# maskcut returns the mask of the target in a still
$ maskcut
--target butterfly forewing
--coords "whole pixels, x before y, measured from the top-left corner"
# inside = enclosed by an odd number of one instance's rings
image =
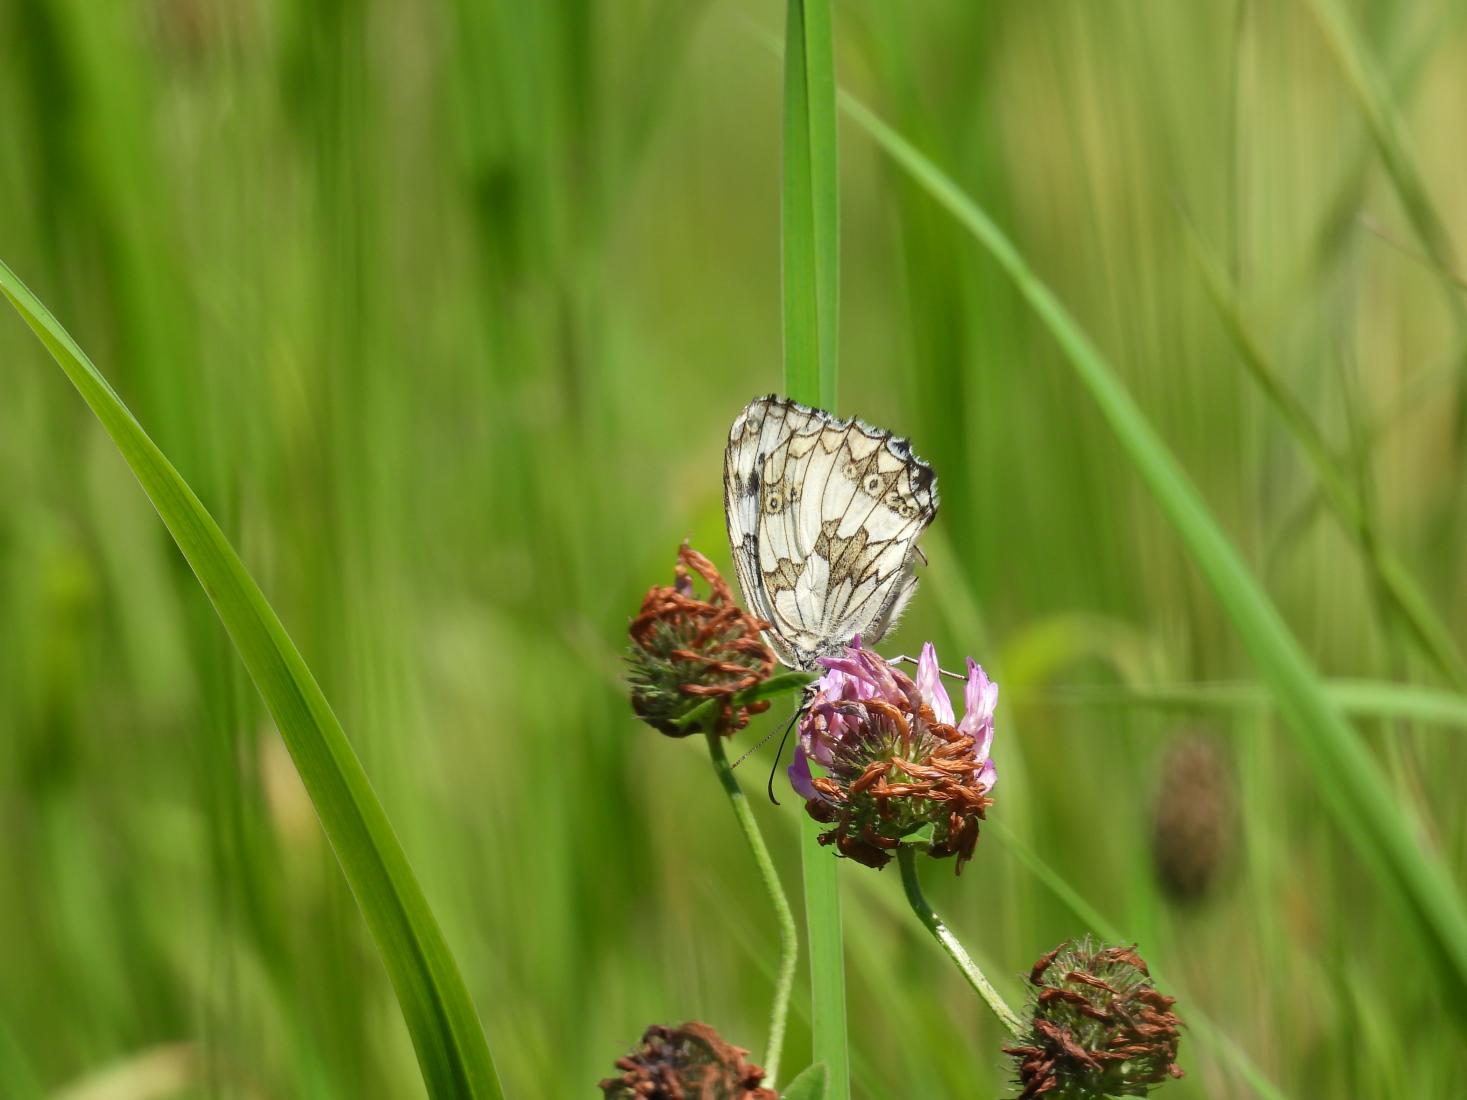
[[[765,637],[786,665],[811,668],[816,658],[846,646],[857,633],[873,643],[888,629],[916,586],[912,570],[916,541],[936,514],[937,494],[934,471],[912,453],[907,441],[857,420],[840,420],[827,413],[773,395],[753,400],[734,421],[725,459],[725,502],[730,542],[739,582],[749,609],[772,625]]]

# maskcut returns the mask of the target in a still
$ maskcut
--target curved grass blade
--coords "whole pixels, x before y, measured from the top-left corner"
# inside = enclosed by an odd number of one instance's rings
[[[1432,203],[1403,122],[1391,98],[1389,83],[1368,51],[1361,33],[1339,0],[1306,0],[1306,7],[1310,10],[1354,95],[1388,175],[1417,236],[1437,269],[1447,273],[1458,269],[1449,231]],[[1448,304],[1458,325],[1467,323],[1467,310],[1450,292]]]
[[[1420,845],[1421,831],[1412,813],[1378,777],[1376,762],[1325,691],[1308,657],[1192,484],[1095,345],[995,223],[948,176],[854,97],[842,94],[842,106],[865,131],[981,244],[1009,277],[1049,331],[1214,592],[1269,687],[1338,824],[1387,891],[1413,919],[1420,940],[1443,965],[1436,969],[1456,1011],[1467,1014],[1467,906],[1440,856]]]
[[[1307,0],[1307,5],[1353,93],[1387,175],[1415,233],[1437,272],[1447,273],[1459,270],[1448,227],[1434,206],[1407,132],[1406,125],[1392,98],[1390,83],[1371,53],[1352,16],[1338,0]],[[1467,309],[1452,279],[1438,273],[1437,280],[1456,334],[1455,360],[1459,370],[1467,369]],[[1459,434],[1467,417],[1467,380],[1459,377],[1457,414]]]
[[[1243,317],[1234,291],[1220,263],[1210,254],[1190,220],[1184,219],[1185,237],[1208,294],[1247,371],[1283,421],[1313,467],[1321,495],[1360,550],[1367,566],[1375,574],[1376,584],[1407,627],[1410,637],[1444,677],[1458,690],[1467,690],[1467,667],[1453,637],[1399,558],[1372,536],[1364,506],[1331,455],[1330,449],[1304,405],[1289,392],[1278,372],[1265,355]]]
[[[838,181],[836,167],[836,93],[830,0],[788,0],[784,88],[782,218],[785,379],[786,394],[797,400],[833,411],[836,405],[838,277]],[[812,1043],[814,1060],[826,1065],[828,1100],[847,1100],[850,1095],[843,951],[837,861],[818,842],[819,824],[801,814],[801,852],[812,993]]]
[[[4,262],[0,260],[0,289],[61,367],[120,450],[206,592],[271,713],[375,939],[399,1001],[430,1097],[501,1100],[503,1095],[481,1025],[461,975],[396,836],[346,736],[309,669],[265,597],[210,514],[73,339]]]
[[[1032,697],[1050,703],[1231,712],[1272,707],[1275,698],[1265,685],[1240,682],[1139,684],[1122,687],[1080,686],[1035,692]],[[1321,687],[1342,713],[1358,717],[1401,720],[1467,729],[1467,698],[1450,692],[1374,680],[1324,680]]]

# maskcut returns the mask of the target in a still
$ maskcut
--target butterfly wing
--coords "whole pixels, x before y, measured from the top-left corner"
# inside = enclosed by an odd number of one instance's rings
[[[874,643],[887,631],[916,587],[912,569],[918,537],[935,516],[938,501],[934,471],[912,452],[908,442],[857,420],[839,420],[827,413],[773,395],[752,401],[734,422],[725,457],[725,500],[731,548],[746,605],[772,625],[765,638],[787,665],[810,668],[817,657],[845,646],[858,633]]]

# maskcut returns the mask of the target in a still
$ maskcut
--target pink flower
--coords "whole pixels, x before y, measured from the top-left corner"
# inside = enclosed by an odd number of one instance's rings
[[[816,820],[837,825],[821,839],[838,846],[843,854],[874,866],[883,866],[896,846],[916,831],[933,828],[928,850],[936,855],[957,854],[959,865],[970,855],[997,776],[990,756],[998,689],[971,658],[967,662],[963,717],[959,722],[942,682],[934,647],[928,642],[921,651],[915,680],[862,645],[858,637],[843,655],[819,660],[826,671],[816,685],[799,725],[799,741],[789,773],[794,789],[807,800],[807,809]],[[811,775],[811,759],[827,772],[818,779]]]

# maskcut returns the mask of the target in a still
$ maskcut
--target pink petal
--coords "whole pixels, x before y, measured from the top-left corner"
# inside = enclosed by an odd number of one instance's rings
[[[916,686],[922,698],[931,708],[938,722],[948,725],[954,724],[955,716],[951,702],[941,682],[940,671],[933,644],[927,641],[922,648],[917,667]]]
[[[979,784],[984,787],[985,791],[991,791],[996,783],[996,769],[991,759],[984,762],[983,766],[976,772],[976,778]]]
[[[870,651],[863,651],[857,656],[863,667],[863,679],[873,688],[870,694],[861,696],[861,698],[870,698],[877,697],[899,705],[906,697],[906,693],[894,675],[892,667],[882,658]]]
[[[821,699],[815,702],[799,722],[797,747],[799,751],[815,757],[823,765],[830,765],[833,743],[840,738],[844,731],[844,721],[830,701]]]
[[[794,754],[793,760],[787,771],[792,786],[798,795],[807,800],[818,797],[818,793],[813,786],[811,773],[807,756],[803,747],[797,747]]]
[[[965,714],[958,728],[963,732],[976,734],[978,727],[991,719],[997,702],[997,685],[992,683],[978,664],[970,656],[967,660],[968,677],[964,688]]]

